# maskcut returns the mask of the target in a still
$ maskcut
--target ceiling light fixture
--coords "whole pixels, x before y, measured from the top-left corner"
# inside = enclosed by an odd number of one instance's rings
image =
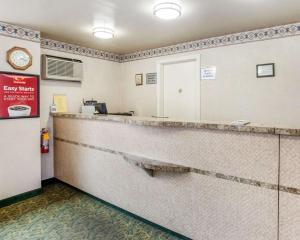
[[[179,0],[167,0],[163,1],[157,1],[154,6],[153,10],[153,14],[159,18],[163,19],[164,20],[172,20],[177,18],[181,16],[182,10],[182,2]]]
[[[114,31],[111,29],[109,28],[97,27],[93,29],[93,35],[98,38],[103,39],[110,39],[114,38]]]

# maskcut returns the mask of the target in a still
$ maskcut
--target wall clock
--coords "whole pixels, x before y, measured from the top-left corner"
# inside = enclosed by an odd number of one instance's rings
[[[19,47],[14,47],[7,51],[7,61],[14,69],[19,70],[25,70],[29,68],[32,64],[32,56],[30,52],[27,49]]]

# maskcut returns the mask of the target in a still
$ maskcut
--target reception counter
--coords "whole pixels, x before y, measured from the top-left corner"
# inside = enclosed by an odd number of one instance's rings
[[[67,113],[63,114],[53,114],[55,135],[55,177],[86,192],[139,216],[192,239],[219,240],[272,240],[276,239],[289,240],[297,239],[300,234],[300,129],[277,127],[254,124],[243,126],[234,126],[224,123],[183,122],[166,119],[113,116],[98,116]]]

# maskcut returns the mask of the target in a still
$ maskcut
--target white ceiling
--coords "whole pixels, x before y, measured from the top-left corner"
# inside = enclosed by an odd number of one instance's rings
[[[165,21],[158,19],[152,15],[153,0],[1,0],[0,15],[0,21],[30,27],[40,31],[44,37],[122,54],[152,48],[165,46],[177,43],[250,30],[284,24],[300,22],[300,0],[183,0],[183,16],[175,21]],[[91,31],[94,26],[104,26],[115,28],[116,38],[112,40],[100,40],[93,37]]]

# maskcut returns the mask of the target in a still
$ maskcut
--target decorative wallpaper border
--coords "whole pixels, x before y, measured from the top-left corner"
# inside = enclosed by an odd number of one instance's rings
[[[35,30],[14,25],[2,22],[0,22],[0,35],[21,39],[30,41],[37,42],[39,43],[41,39],[40,34],[40,32]]]
[[[41,47],[45,49],[47,49],[76,54],[84,56],[96,58],[110,61],[119,62],[120,62],[120,55],[118,54],[113,53],[95,49],[76,45],[58,41],[49,39],[43,39],[42,37],[41,42]]]
[[[252,42],[267,40],[286,37],[291,36],[300,35],[300,23],[294,23],[296,24],[291,24],[273,27],[256,30],[252,31],[244,32],[217,37],[188,42],[178,44],[164,47],[146,50],[128,54],[121,55],[121,62],[126,62],[149,58],[175,54],[194,51],[205,49],[238,44]]]
[[[181,43],[169,46],[130,53],[128,54],[118,54],[96,49],[76,45],[49,39],[41,38],[40,33],[41,32],[30,29],[2,22],[0,22],[0,35],[12,37],[35,42],[41,42],[41,47],[47,49],[71,53],[105,60],[123,63],[132,61],[175,54],[201,50],[204,49],[226,46],[244,43],[254,42],[286,37],[300,35],[300,23],[291,24],[267,28],[251,31],[232,34],[216,37],[194,41]]]
[[[223,46],[226,46],[244,43],[254,42],[286,37],[300,35],[300,23],[294,23],[296,24],[291,24],[261,29],[252,31],[244,32],[205,39],[195,41],[187,42],[169,46],[131,53],[122,55],[85,47],[75,45],[48,39],[42,39],[42,48],[44,48],[76,54],[108,60],[122,63],[127,62],[150,58],[182,53]]]

